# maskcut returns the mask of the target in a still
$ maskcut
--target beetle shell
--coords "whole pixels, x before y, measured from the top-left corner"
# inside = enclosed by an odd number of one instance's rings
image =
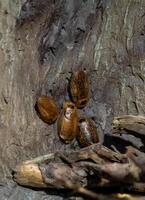
[[[75,104],[70,101],[65,101],[63,105],[63,109],[61,113],[59,118],[58,119],[58,132],[59,136],[62,140],[63,142],[67,144],[71,142],[75,137],[77,133],[78,126],[77,109],[75,105]]]
[[[51,124],[55,122],[58,116],[59,111],[57,106],[54,100],[51,96],[40,96],[36,101],[36,109],[41,119],[49,124]]]
[[[92,121],[91,117],[86,117],[87,116],[83,117],[80,117],[79,120],[79,130],[76,138],[78,142],[81,147],[85,147],[91,145],[91,144],[99,142],[98,134],[97,133],[97,129],[93,122]]]
[[[85,72],[81,70],[77,70],[73,72],[70,79],[69,86],[69,90],[70,96],[72,100],[78,108],[84,108],[87,103],[89,99],[89,82],[87,76]]]

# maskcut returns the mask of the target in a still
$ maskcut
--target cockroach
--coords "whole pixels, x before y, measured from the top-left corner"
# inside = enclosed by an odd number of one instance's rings
[[[35,106],[39,116],[40,116],[41,119],[49,124],[51,124],[55,122],[58,116],[59,112],[59,110],[57,106],[55,101],[54,100],[51,96],[41,96],[36,100],[36,104]]]
[[[87,116],[83,116],[79,118],[78,123],[79,130],[78,131],[76,138],[78,142],[81,147],[85,147],[91,145],[91,144],[99,142],[98,134],[97,133],[97,129],[95,125],[92,120],[92,117]]]
[[[77,109],[77,108],[73,102],[66,100],[63,104],[63,108],[59,118],[58,119],[58,132],[59,136],[63,142],[67,144],[71,142],[75,137],[77,133],[78,127]]]
[[[74,102],[77,107],[77,108],[81,108],[85,107],[89,99],[89,83],[88,78],[86,74],[83,70],[78,70],[80,69],[73,71],[71,77],[70,76],[69,89],[68,87],[69,91],[71,100]]]

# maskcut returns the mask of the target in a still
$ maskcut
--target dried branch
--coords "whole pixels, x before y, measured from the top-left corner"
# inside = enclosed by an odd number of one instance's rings
[[[114,146],[114,151],[106,147],[99,143],[98,143],[76,151],[66,152],[58,152],[51,153],[47,155],[41,156],[34,159],[23,162],[16,166],[14,176],[14,180],[18,183],[22,185],[43,188],[72,189],[75,193],[79,193],[94,199],[103,199],[104,197],[90,190],[91,188],[98,187],[104,188],[106,187],[110,188],[116,186],[121,190],[125,190],[129,192],[135,191],[136,192],[145,192],[145,154],[132,146],[128,146],[125,154],[118,152]],[[134,116],[130,115],[126,116],[118,117],[113,120],[113,124],[112,129],[115,134],[129,133],[134,134],[141,138],[145,136],[143,129],[145,128],[145,118],[141,116]]]
[[[138,166],[142,168],[142,170],[144,170],[145,162],[145,153],[142,152],[135,148],[131,146],[128,146],[127,149],[126,156],[134,161]]]
[[[73,186],[73,188],[76,192],[76,187],[79,188],[84,187],[88,187],[88,176],[93,173],[93,180],[96,185],[99,184],[99,179],[101,183],[101,178],[106,178],[111,181],[118,182],[123,182],[127,184],[142,181],[140,178],[142,173],[142,168],[134,162],[130,160],[131,158],[127,152],[126,155],[119,153],[115,152],[102,145],[98,144],[95,144],[91,146],[77,151],[71,152],[70,154],[61,152],[47,155],[39,157],[29,161],[23,162],[16,167],[14,179],[20,184],[24,185],[40,187],[61,188],[68,188],[68,183]],[[36,177],[32,179],[31,173]]]
[[[135,135],[139,135],[140,136],[145,137],[145,117],[138,115],[139,116],[129,115],[126,115],[122,116],[116,117],[113,119],[112,126],[112,133],[116,134],[117,133],[122,134],[123,132],[123,134],[127,133],[131,133]]]

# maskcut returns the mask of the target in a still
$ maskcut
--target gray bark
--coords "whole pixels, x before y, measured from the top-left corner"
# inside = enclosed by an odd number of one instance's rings
[[[90,100],[83,112],[87,114],[96,116],[99,132],[101,142],[104,135],[110,132],[112,118],[116,116],[130,114],[137,115],[135,114],[145,115],[145,86],[144,82],[145,78],[145,16],[144,12],[145,8],[145,0],[77,0],[79,1],[71,0],[67,1],[63,0],[53,1],[55,0],[25,0],[21,1],[15,0],[0,0],[0,113],[0,150],[1,154],[0,163],[0,192],[1,200],[33,199],[61,199],[55,192],[54,195],[47,194],[43,191],[36,191],[18,186],[12,179],[11,171],[17,163],[23,160],[30,159],[57,149],[66,150],[75,148],[74,143],[66,146],[59,141],[56,128],[56,124],[49,126],[40,120],[35,111],[34,106],[36,97],[42,94],[49,94],[52,89],[52,94],[60,106],[65,98],[68,98],[66,77],[69,77],[69,72],[78,67],[86,68],[90,81]]]

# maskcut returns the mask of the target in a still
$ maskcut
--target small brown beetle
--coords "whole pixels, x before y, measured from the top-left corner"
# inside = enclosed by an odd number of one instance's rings
[[[87,103],[89,99],[89,84],[87,76],[85,72],[81,70],[77,70],[73,72],[70,79],[69,86],[69,90],[70,96],[72,100],[78,108],[83,108]]]
[[[70,101],[65,101],[63,105],[63,109],[60,116],[58,120],[58,132],[59,136],[63,141],[63,142],[67,144],[68,143],[69,143],[73,140],[77,133],[78,126],[77,109],[75,105],[75,104]]]
[[[51,124],[55,122],[57,118],[59,113],[59,109],[58,109],[54,100],[51,96],[41,96],[36,100],[36,104],[35,106],[39,116],[40,116],[41,119],[49,124]]]
[[[77,137],[76,138],[78,142],[81,147],[85,147],[91,145],[91,144],[99,142],[98,134],[97,133],[97,129],[93,122],[92,123],[92,118],[87,116],[83,116],[85,117],[80,117],[79,120],[79,130],[77,134]]]

